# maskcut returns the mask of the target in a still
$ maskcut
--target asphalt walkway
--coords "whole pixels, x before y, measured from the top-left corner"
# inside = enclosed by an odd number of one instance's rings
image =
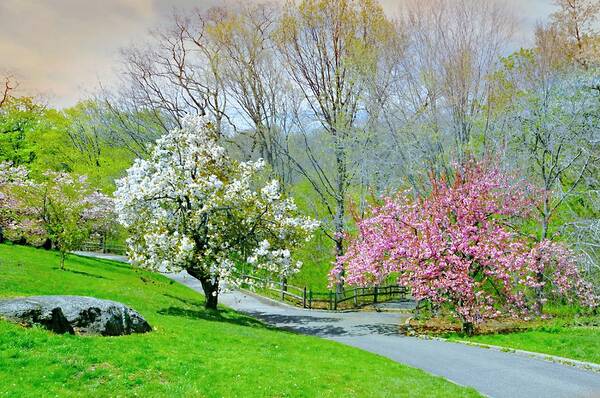
[[[240,291],[232,291],[219,296],[220,303],[277,327],[329,339],[385,356],[395,361],[424,370],[459,384],[473,387],[487,396],[498,398],[587,398],[600,397],[600,373],[590,371],[509,352],[504,352],[442,341],[409,337],[398,334],[398,325],[405,320],[406,314],[390,312],[335,312],[301,309]],[[164,274],[172,279],[202,293],[201,283],[183,271],[177,274]],[[100,257],[121,261],[126,260],[120,256],[101,255]]]

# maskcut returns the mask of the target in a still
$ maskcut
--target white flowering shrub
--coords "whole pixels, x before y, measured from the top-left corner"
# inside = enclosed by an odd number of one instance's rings
[[[117,181],[116,205],[119,221],[131,231],[128,241],[130,259],[138,265],[155,270],[177,271],[183,269],[201,281],[207,297],[206,308],[216,308],[218,293],[223,287],[239,284],[244,274],[260,273],[286,277],[298,271],[302,263],[293,261],[290,250],[310,238],[319,223],[299,214],[292,199],[283,197],[276,179],[258,189],[257,173],[264,167],[264,162],[238,162],[228,157],[220,145],[209,123],[204,118],[195,117],[184,120],[182,128],[173,130],[158,140],[149,160],[137,159],[124,178]]]

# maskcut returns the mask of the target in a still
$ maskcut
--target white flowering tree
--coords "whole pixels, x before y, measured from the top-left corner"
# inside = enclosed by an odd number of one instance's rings
[[[138,265],[155,270],[177,271],[182,269],[201,281],[206,297],[205,308],[216,310],[219,292],[225,285],[234,286],[245,280],[247,274],[269,274],[284,278],[298,271],[302,264],[291,259],[290,250],[310,238],[318,223],[299,214],[292,199],[282,197],[276,179],[258,189],[257,174],[263,166],[263,162],[238,162],[228,157],[217,141],[217,137],[209,122],[202,118],[193,117],[184,120],[182,128],[173,130],[158,140],[149,160],[137,159],[124,178],[117,181],[116,208],[120,222],[130,230],[131,235],[128,241],[130,259]]]

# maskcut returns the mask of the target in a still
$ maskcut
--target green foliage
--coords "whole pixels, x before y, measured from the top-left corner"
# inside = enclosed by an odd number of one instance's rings
[[[74,178],[67,173],[47,172],[41,181],[34,181],[30,179],[24,179],[13,184],[6,184],[3,194],[8,194],[11,198],[8,203],[14,203],[15,212],[20,215],[11,220],[12,230],[21,231],[16,235],[24,237],[30,244],[37,239],[43,242],[48,241],[61,252],[61,268],[63,268],[65,255],[70,251],[77,250],[93,231],[107,237],[111,233],[114,222],[114,208],[112,199],[95,191],[86,181],[85,177]],[[24,168],[18,167],[16,173]]]
[[[141,313],[155,329],[151,333],[110,338],[58,335],[39,329],[26,329],[0,320],[0,396],[151,396],[243,397],[477,397],[476,392],[370,353],[329,341],[268,328],[254,319],[224,308],[218,314],[202,309],[202,296],[157,274],[131,269],[129,265],[77,257],[68,258],[65,271],[56,270],[57,253],[18,246],[0,245],[0,297],[49,294],[70,294],[91,296],[123,302]]]
[[[303,268],[289,280],[290,284],[301,287],[305,286],[309,289],[324,291],[328,290],[328,280],[327,276],[335,259],[334,250],[334,243],[332,239],[325,234],[323,228],[330,228],[326,225],[316,231],[314,238],[303,246],[297,249],[294,257],[303,262]],[[306,179],[303,179],[289,187],[290,194],[294,199],[300,211],[317,219],[322,220],[326,219],[326,211],[325,206],[322,201],[317,198],[317,194]]]
[[[15,164],[31,163],[35,158],[35,148],[29,137],[30,132],[41,127],[42,116],[45,112],[43,107],[34,103],[33,99],[29,97],[15,98],[11,97],[3,106],[0,112],[0,162],[9,161]]]
[[[328,290],[328,274],[333,266],[334,256],[334,242],[326,236],[323,232],[318,230],[312,240],[296,250],[295,257],[303,262],[303,266],[299,272],[290,278],[289,283],[293,285],[323,292]]]
[[[87,175],[94,186],[107,193],[114,189],[114,180],[122,175],[124,171],[132,163],[133,155],[125,148],[114,144],[108,137],[100,131],[100,127],[90,117],[90,109],[94,107],[94,103],[83,103],[62,111],[47,109],[36,103],[29,97],[12,99],[0,112],[0,162],[9,161],[17,165],[26,165],[34,177],[40,177],[48,170],[73,173],[80,175]],[[95,140],[94,148],[81,143],[91,139]],[[89,153],[93,149],[94,154]]]

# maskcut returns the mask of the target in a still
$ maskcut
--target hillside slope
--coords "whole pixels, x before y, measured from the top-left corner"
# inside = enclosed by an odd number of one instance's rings
[[[20,246],[0,245],[0,297],[52,294],[84,295],[121,301],[140,312],[156,329],[149,334],[118,337],[84,337],[53,334],[41,329],[25,329],[0,320],[0,396],[163,396],[239,397],[472,397],[478,394],[422,372],[369,353],[332,342],[272,329],[253,319],[224,308],[219,314],[204,311],[200,295],[159,275],[132,269],[127,265],[106,261],[71,256],[66,263],[66,271],[58,270],[58,257],[55,253]]]

